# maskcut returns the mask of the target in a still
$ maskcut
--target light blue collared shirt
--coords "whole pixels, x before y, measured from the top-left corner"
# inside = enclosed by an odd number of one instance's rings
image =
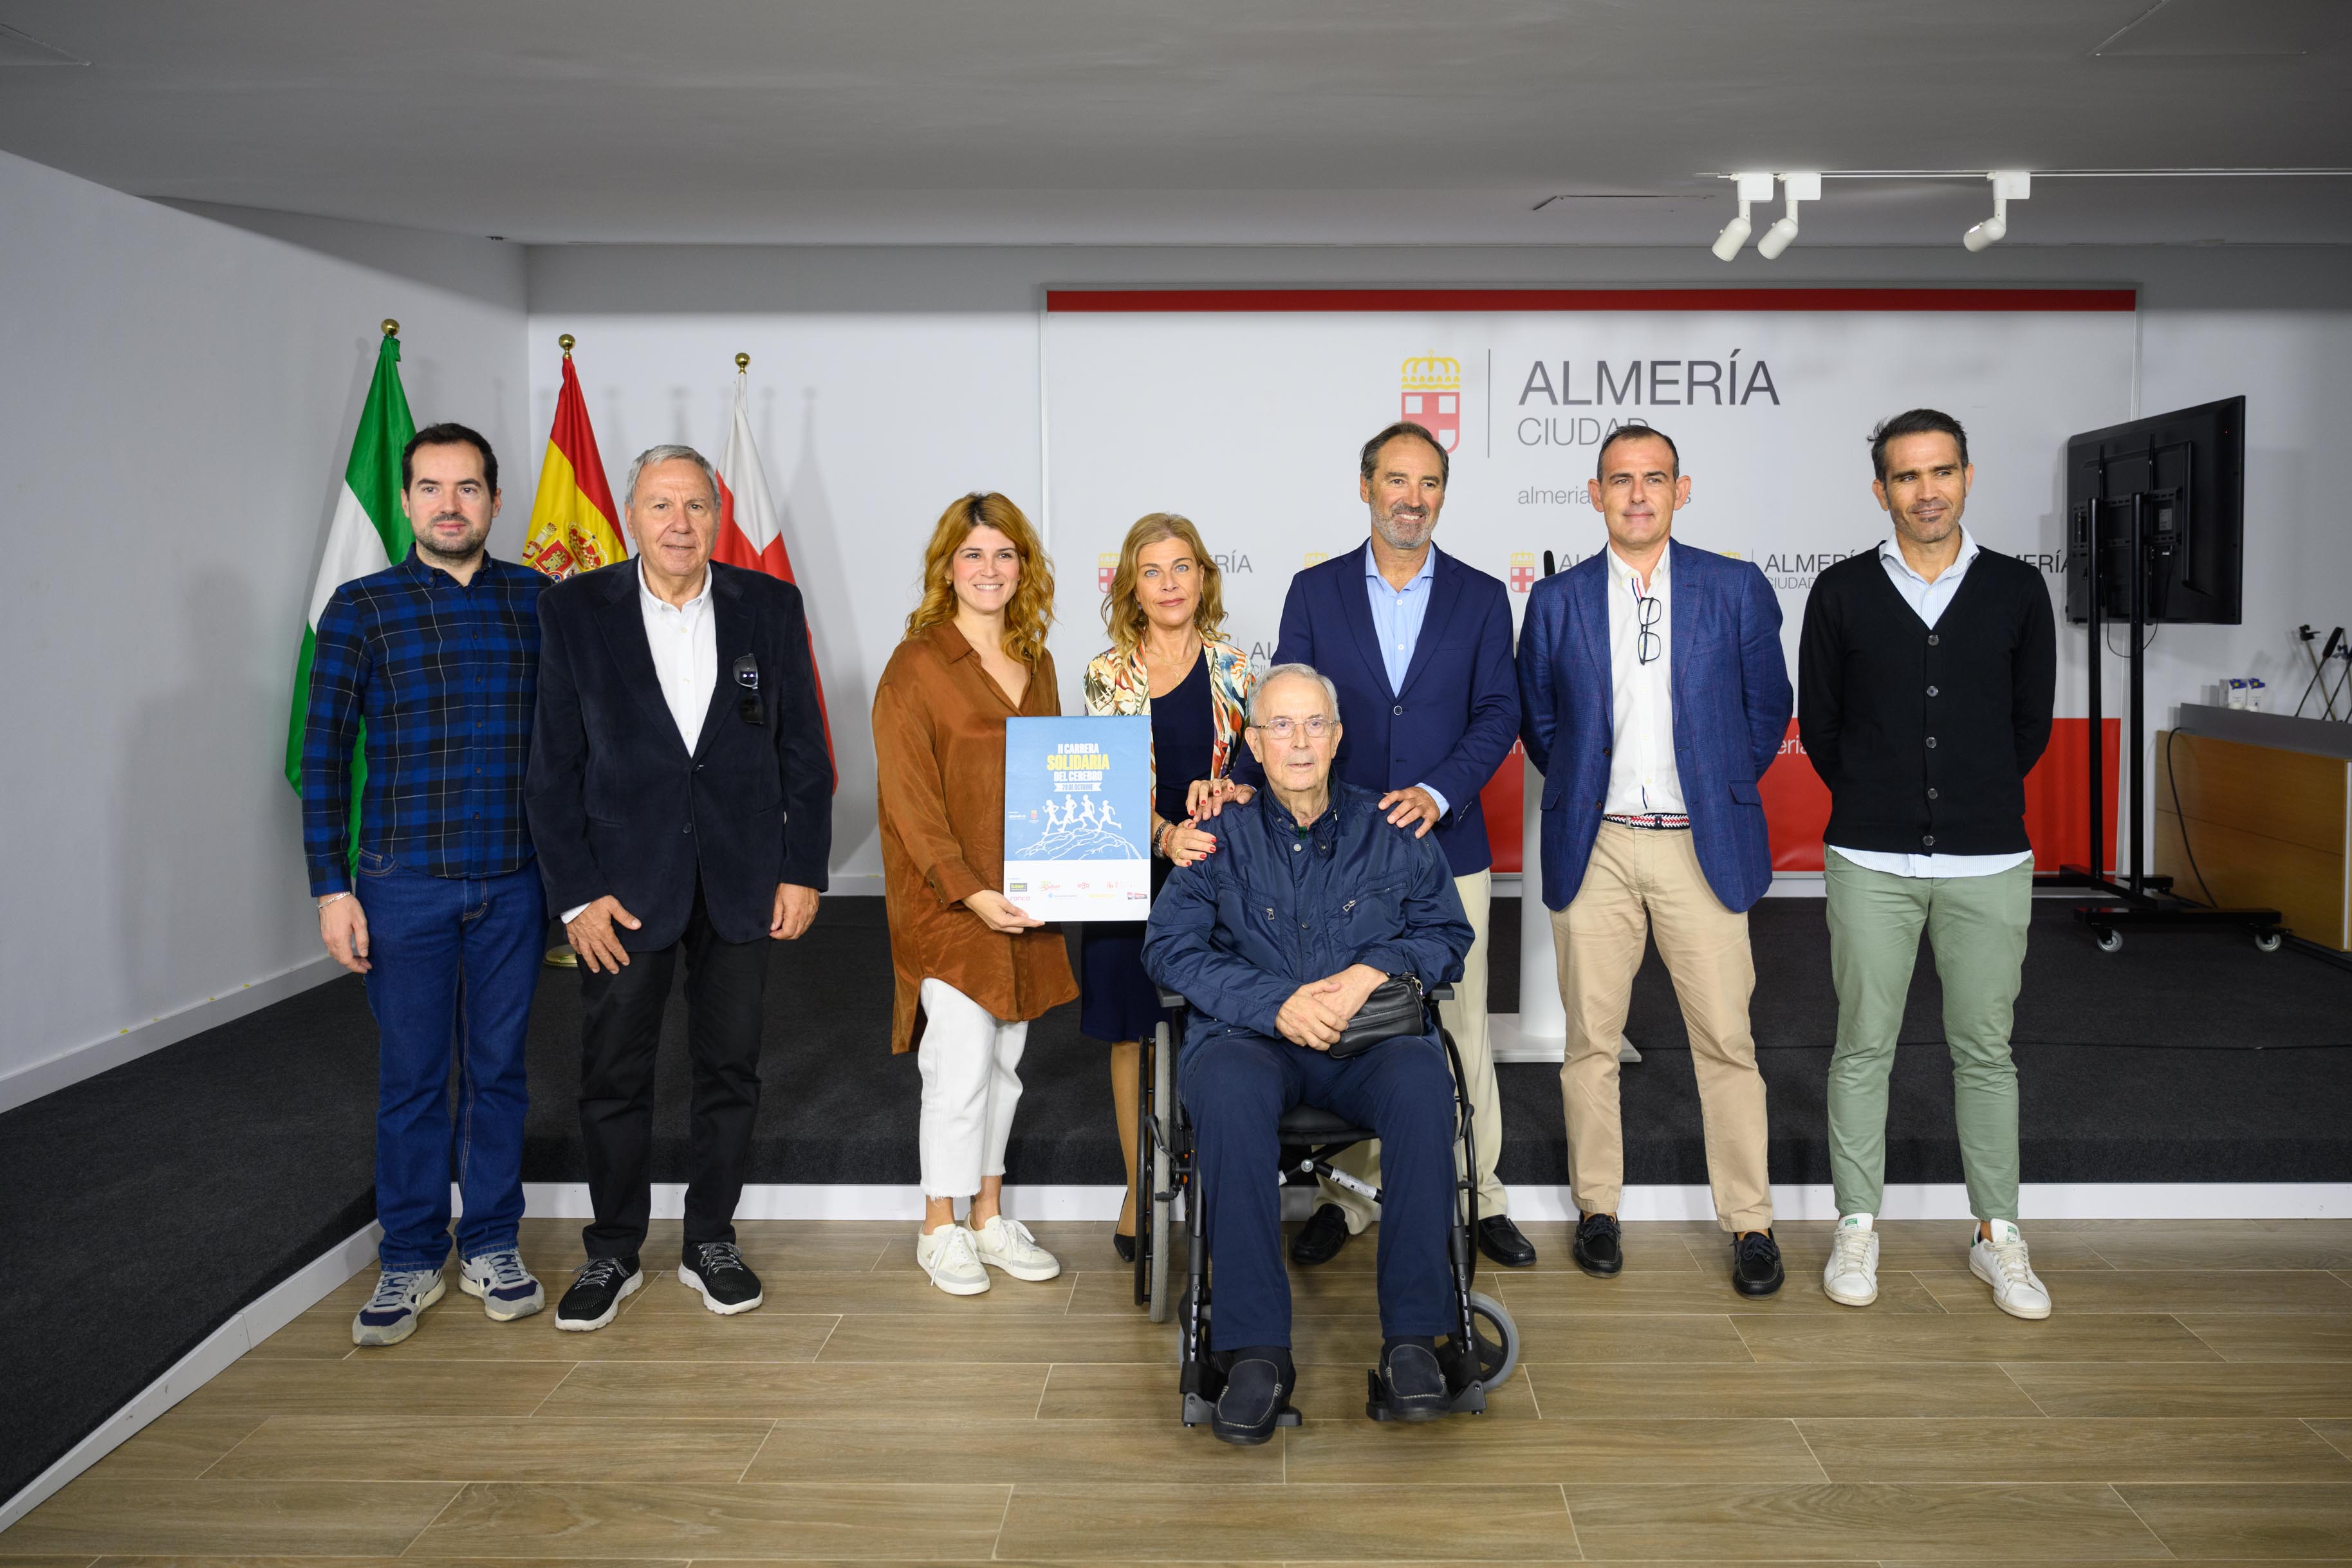
[[[1364,554],[1368,601],[1386,675],[1392,694],[1401,694],[1424,622],[1433,590],[1435,552],[1433,547],[1426,550],[1420,569],[1402,590],[1391,589],[1381,572],[1369,540]],[[1451,811],[1444,796],[1425,784],[1419,785],[1435,800],[1441,812]]]

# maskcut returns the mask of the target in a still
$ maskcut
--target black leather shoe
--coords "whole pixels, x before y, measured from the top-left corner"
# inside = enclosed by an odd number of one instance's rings
[[[1507,1216],[1497,1215],[1480,1218],[1477,1227],[1477,1242],[1479,1249],[1486,1258],[1499,1266],[1514,1269],[1532,1268],[1538,1260],[1536,1250]]]
[[[1303,1265],[1316,1265],[1328,1262],[1338,1255],[1350,1236],[1344,1211],[1336,1205],[1323,1204],[1318,1207],[1292,1241],[1288,1254],[1294,1262]]]
[[[763,1303],[762,1285],[754,1272],[746,1265],[737,1246],[732,1242],[714,1241],[685,1245],[677,1278],[688,1288],[699,1291],[708,1309],[719,1314],[731,1315],[754,1310]]]
[[[1122,1262],[1132,1263],[1135,1260],[1138,1241],[1134,1236],[1114,1232],[1112,1238],[1113,1246]]]
[[[1759,1232],[1745,1232],[1735,1237],[1732,1243],[1733,1264],[1732,1281],[1738,1292],[1749,1297],[1768,1296],[1780,1291],[1786,1278],[1781,1259],[1769,1229]]]
[[[1613,1277],[1621,1271],[1623,1264],[1619,1224],[1612,1215],[1596,1214],[1580,1215],[1571,1245],[1572,1260],[1586,1273],[1601,1278]]]
[[[1289,1390],[1283,1368],[1265,1347],[1253,1347],[1237,1353],[1211,1417],[1211,1431],[1219,1440],[1237,1446],[1259,1446],[1272,1438]]]
[[[1433,1421],[1448,1414],[1450,1399],[1446,1380],[1434,1349],[1412,1341],[1391,1343],[1383,1353],[1380,1372],[1382,1399],[1392,1419],[1411,1423]]]

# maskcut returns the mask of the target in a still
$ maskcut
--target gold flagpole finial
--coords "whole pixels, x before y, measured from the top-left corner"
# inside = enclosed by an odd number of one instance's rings
[[[569,333],[560,335],[559,345],[564,356],[569,358],[576,340],[573,335]]]
[[[384,319],[381,324],[381,330],[385,337],[396,337],[399,330],[399,324],[395,319]]]
[[[735,356],[735,361],[739,373],[747,372],[750,361],[749,352],[738,352]]]

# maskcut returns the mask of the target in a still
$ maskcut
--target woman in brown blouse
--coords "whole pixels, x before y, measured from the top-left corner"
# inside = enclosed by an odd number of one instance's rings
[[[1054,664],[1045,644],[1054,592],[1051,567],[1028,520],[1005,496],[977,493],[956,501],[940,518],[925,555],[924,594],[879,681],[873,713],[887,905],[895,974],[893,1051],[918,1050],[922,1085],[919,1145],[927,1211],[917,1261],[943,1291],[972,1295],[989,1289],[988,1267],[1033,1281],[1055,1277],[1059,1262],[1000,1208],[1005,1149],[1021,1084],[1017,1072],[1028,1020],[1078,995],[1061,935],[1024,914],[1003,894],[1004,720],[1061,714]],[[969,1198],[968,1225],[956,1223],[956,1199]]]

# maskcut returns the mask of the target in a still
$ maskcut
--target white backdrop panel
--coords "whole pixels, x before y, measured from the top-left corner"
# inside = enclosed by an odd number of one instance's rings
[[[1360,443],[1421,396],[1420,416],[1457,422],[1441,546],[1512,584],[1515,618],[1546,549],[1566,565],[1600,548],[1605,534],[1583,491],[1608,429],[1637,419],[1672,434],[1695,484],[1675,531],[1689,543],[1756,559],[1780,592],[1791,671],[1803,600],[1821,566],[1885,538],[1886,522],[1871,497],[1866,436],[1878,419],[1921,403],[1946,409],[1967,425],[1978,474],[1967,523],[1990,547],[2035,559],[2059,589],[2063,441],[2071,434],[2133,417],[2135,316],[2111,294],[2084,295],[2105,309],[1852,309],[1833,289],[1806,309],[1430,309],[1404,292],[1381,309],[1111,312],[1049,309],[1045,346],[1049,527],[1066,587],[1055,656],[1069,666],[1102,646],[1099,624],[1079,612],[1078,588],[1138,516],[1164,508],[1191,516],[1225,564],[1229,631],[1245,648],[1270,657],[1289,577],[1312,557],[1360,547],[1367,528],[1354,474]],[[2062,638],[2061,712],[2082,712],[2079,641]]]

